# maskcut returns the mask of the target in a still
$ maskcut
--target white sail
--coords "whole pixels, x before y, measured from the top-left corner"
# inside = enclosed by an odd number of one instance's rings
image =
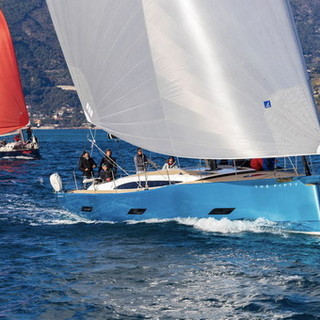
[[[243,158],[316,154],[320,141],[320,130],[308,77],[296,32],[287,0],[83,0],[46,0],[72,77],[88,120],[92,123],[128,142],[146,149],[165,154],[199,158]]]

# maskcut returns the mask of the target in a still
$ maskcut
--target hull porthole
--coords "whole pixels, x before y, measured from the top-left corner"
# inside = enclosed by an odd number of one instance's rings
[[[210,215],[227,215],[232,213],[235,209],[236,208],[216,208],[212,210],[207,214]]]
[[[84,206],[81,208],[82,213],[83,212],[91,212],[93,208],[94,207]]]
[[[130,209],[128,213],[130,215],[141,215],[148,209],[137,208],[139,209]]]

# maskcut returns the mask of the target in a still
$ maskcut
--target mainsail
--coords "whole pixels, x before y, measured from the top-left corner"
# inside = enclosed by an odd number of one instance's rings
[[[27,125],[29,121],[29,118],[22,89],[16,58],[13,45],[11,38],[9,29],[4,16],[0,10],[0,135],[19,129]]]
[[[186,157],[224,159],[318,154],[320,141],[320,130],[311,89],[288,0],[223,0],[46,0],[70,71],[88,121],[130,143],[155,152]]]

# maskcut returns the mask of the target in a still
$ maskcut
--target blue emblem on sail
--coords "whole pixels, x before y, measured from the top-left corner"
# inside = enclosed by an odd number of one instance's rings
[[[264,106],[265,108],[269,108],[273,105],[271,105],[271,101],[269,100],[265,101],[264,102]]]

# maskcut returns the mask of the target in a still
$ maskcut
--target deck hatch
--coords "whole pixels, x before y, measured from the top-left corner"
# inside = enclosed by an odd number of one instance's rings
[[[93,208],[94,207],[87,206],[83,206],[81,209],[81,211],[86,212],[91,212]]]
[[[136,208],[134,209],[130,209],[128,213],[128,214],[133,215],[142,215],[147,209],[140,208]]]
[[[209,215],[226,215],[231,213],[236,209],[234,208],[216,208],[214,209],[209,212]]]

